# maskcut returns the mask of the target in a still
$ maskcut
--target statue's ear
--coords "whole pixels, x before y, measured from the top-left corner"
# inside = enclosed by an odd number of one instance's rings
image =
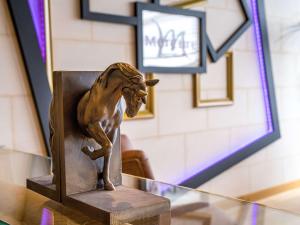
[[[159,81],[158,79],[151,79],[153,80],[149,80],[145,81],[146,86],[148,86],[152,87],[156,85]]]

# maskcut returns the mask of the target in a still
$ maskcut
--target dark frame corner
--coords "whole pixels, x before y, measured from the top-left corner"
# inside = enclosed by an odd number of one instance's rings
[[[233,33],[230,37],[226,39],[224,43],[217,49],[215,49],[210,39],[208,34],[206,35],[208,51],[212,61],[215,62],[225,54],[229,49],[236,41],[250,26],[252,22],[251,14],[246,0],[239,0],[241,5],[242,10],[245,18],[245,20]]]
[[[116,23],[128,25],[133,25],[133,26],[137,24],[137,18],[133,16],[126,16],[109,14],[105,13],[93,12],[90,10],[90,5],[89,0],[80,0],[80,2],[81,18],[86,20],[97,21],[107,22],[112,23]]]

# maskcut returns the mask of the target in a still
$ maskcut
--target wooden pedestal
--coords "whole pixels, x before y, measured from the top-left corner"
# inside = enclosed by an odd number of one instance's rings
[[[97,188],[97,174],[102,173],[103,162],[102,158],[92,161],[80,150],[83,146],[88,145],[97,148],[101,147],[92,139],[86,137],[82,132],[78,125],[76,117],[77,109],[77,104],[82,96],[92,85],[101,72],[58,72],[54,74],[54,85],[53,108],[54,122],[53,120],[54,131],[52,151],[55,169],[56,182],[52,185],[52,177],[48,176],[39,178],[27,179],[27,186],[28,188],[54,200],[69,206],[74,207],[106,224],[119,224],[128,223],[141,225],[146,224],[153,225],[170,223],[169,214],[170,204],[167,199],[137,190],[128,188],[122,186],[121,169],[120,132],[118,132],[118,137],[113,147],[110,168],[110,176],[111,180],[118,189],[115,191],[104,191]]]

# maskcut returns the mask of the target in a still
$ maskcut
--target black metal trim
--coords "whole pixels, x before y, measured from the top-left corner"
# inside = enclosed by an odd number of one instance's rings
[[[213,62],[215,62],[225,54],[229,49],[236,41],[250,26],[252,22],[251,15],[248,5],[246,0],[239,0],[241,5],[242,10],[245,17],[245,21],[236,29],[230,37],[226,39],[224,43],[217,49],[215,49],[210,39],[208,34],[206,35],[208,51],[211,58]]]
[[[123,24],[131,25],[135,26],[137,23],[137,18],[133,16],[125,16],[109,14],[105,13],[93,12],[90,11],[90,7],[89,0],[81,0],[81,18],[87,20],[98,21]]]
[[[180,9],[172,7],[165,6],[161,6],[156,4],[152,4],[137,2],[136,5],[136,10],[138,21],[136,33],[137,46],[136,51],[137,49],[137,61],[138,69],[143,72],[169,73],[206,73],[206,56],[207,52],[206,47],[206,40],[205,36],[206,32],[206,14],[203,12],[192,10]],[[191,16],[198,18],[200,26],[199,29],[200,36],[199,39],[199,47],[200,53],[199,51],[200,59],[199,66],[195,67],[159,67],[151,66],[151,67],[143,65],[143,33],[142,14],[143,10],[154,11],[163,13],[180,15]]]
[[[102,22],[116,23],[129,25],[136,26],[137,24],[137,17],[135,16],[126,16],[110,14],[106,13],[94,12],[90,11],[90,7],[89,0],[81,0],[80,2],[81,18],[87,20],[97,21]],[[154,4],[160,4],[160,0],[152,0],[150,1]]]
[[[20,49],[28,79],[33,97],[35,106],[43,135],[43,139],[49,156],[50,156],[49,138],[48,117],[48,111],[52,96],[51,93],[47,77],[46,67],[42,60],[37,38],[30,10],[26,0],[7,0],[8,6],[12,19]]]
[[[260,30],[262,35],[262,43],[263,47],[264,59],[266,78],[268,89],[269,103],[270,105],[273,130],[272,132],[260,138],[252,143],[229,156],[215,164],[189,178],[181,183],[180,185],[192,188],[197,188],[202,184],[223,172],[233,166],[250,156],[257,152],[268,145],[280,138],[280,130],[279,125],[277,108],[273,78],[272,71],[269,42],[265,13],[264,0],[256,0],[258,5],[258,13],[260,26]]]

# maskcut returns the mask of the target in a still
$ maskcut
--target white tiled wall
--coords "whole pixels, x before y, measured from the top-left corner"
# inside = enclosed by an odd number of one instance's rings
[[[0,0],[0,145],[4,145],[6,148],[43,155],[45,155],[45,150],[37,117],[36,112],[33,106],[33,100],[31,96],[30,91],[25,72],[23,63],[9,13],[6,1]]]
[[[274,80],[276,89],[277,100],[282,139],[270,145],[263,150],[212,180],[203,186],[205,189],[225,194],[239,195],[247,192],[251,192],[294,180],[299,179],[300,151],[299,137],[300,127],[300,115],[299,111],[300,103],[299,94],[300,86],[299,59],[299,48],[300,32],[288,33],[292,26],[297,24],[300,19],[299,15],[300,9],[299,1],[295,0],[282,1],[278,0],[265,0],[272,59]],[[250,80],[255,77],[250,76],[257,67],[250,67],[256,62],[254,57],[247,60],[248,66],[244,65],[240,67],[235,66],[235,81],[236,87],[242,88],[254,88],[248,91],[248,111],[250,116],[254,117],[252,122],[258,122],[263,118],[259,118],[261,114],[261,107],[257,107],[258,102],[256,100],[261,94],[259,90],[260,81]],[[256,46],[248,39],[252,36],[248,35],[247,50],[254,50]],[[245,131],[234,128],[235,131],[232,137],[233,142],[239,144],[238,140],[234,135]],[[241,177],[234,173],[240,171],[241,174],[245,168],[248,172]],[[239,58],[254,53],[241,51]],[[254,135],[260,133],[255,128]],[[243,180],[245,175],[248,180]],[[226,181],[220,185],[220,181]],[[264,128],[262,126],[261,134]],[[238,49],[239,51],[244,49]]]
[[[156,179],[174,183],[205,167],[205,162],[214,161],[222,154],[229,153],[262,135],[266,129],[264,107],[253,33],[252,27],[232,47],[234,60],[235,104],[232,106],[196,109],[192,107],[192,79],[190,74],[169,75],[155,74],[161,80],[155,90],[156,100],[156,115],[154,119],[127,121],[122,124],[122,132],[127,134],[133,141],[135,147],[143,149],[149,157]],[[265,0],[266,4],[271,44],[274,76],[279,109],[279,115],[282,131],[282,139],[211,180],[201,187],[206,190],[234,196],[251,192],[277,184],[300,178],[299,166],[300,162],[299,138],[300,128],[300,67],[298,61],[300,57],[300,32],[287,37],[282,38],[290,26],[298,22],[300,7],[298,0]],[[80,20],[79,2],[75,0],[51,0],[51,19],[53,40],[54,70],[102,70],[111,63],[121,61],[135,65],[135,43],[134,29],[128,26]],[[40,154],[44,153],[36,117],[18,48],[12,30],[5,0],[0,0],[0,106],[1,118],[0,143],[21,150]],[[202,7],[212,13],[208,18],[209,32],[217,44],[241,22],[241,14],[236,0],[208,0],[208,4]],[[114,4],[105,5],[122,14],[132,14],[124,0]],[[104,1],[91,1],[92,10],[99,11]],[[226,18],[223,22],[220,18]]]

